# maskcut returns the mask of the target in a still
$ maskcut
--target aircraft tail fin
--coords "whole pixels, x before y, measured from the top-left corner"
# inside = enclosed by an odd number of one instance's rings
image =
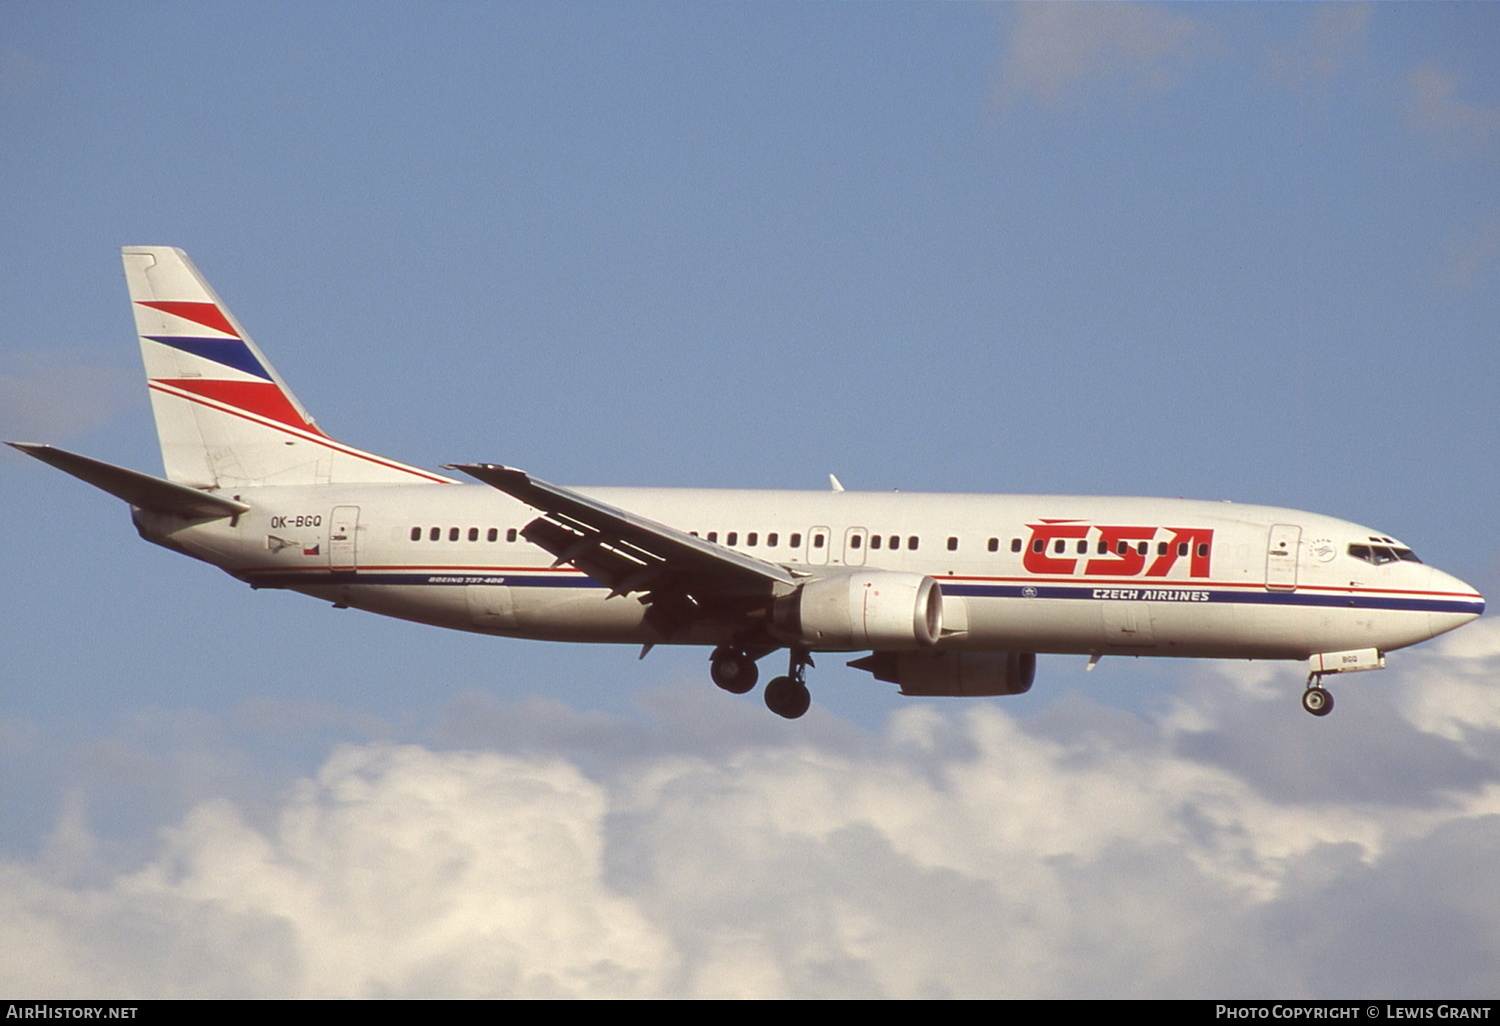
[[[445,483],[453,480],[343,445],[326,436],[182,250],[169,247],[124,247],[122,254],[168,480],[198,488],[345,483]]]

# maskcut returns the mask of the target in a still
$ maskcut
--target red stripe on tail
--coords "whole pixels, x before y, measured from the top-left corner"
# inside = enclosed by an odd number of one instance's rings
[[[159,379],[160,383],[321,436],[323,432],[304,418],[275,383],[267,382],[196,379]]]
[[[239,338],[239,334],[216,304],[208,302],[170,301],[137,301],[139,305],[158,310],[226,333]]]

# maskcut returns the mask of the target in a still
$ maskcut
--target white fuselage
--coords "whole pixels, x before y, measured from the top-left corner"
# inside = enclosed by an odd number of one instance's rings
[[[941,586],[943,635],[938,647],[952,650],[1285,659],[1356,649],[1395,650],[1459,627],[1483,611],[1483,599],[1464,582],[1413,560],[1377,562],[1352,556],[1350,546],[1400,548],[1399,542],[1347,521],[1288,509],[1186,500],[1094,497],[618,488],[587,488],[587,496],[814,578],[859,567],[931,576]],[[214,564],[256,587],[288,588],[340,604],[449,628],[520,637],[587,642],[729,644],[743,625],[709,619],[665,640],[644,619],[645,607],[630,595],[617,595],[520,536],[538,511],[488,486],[436,484],[245,488],[234,496],[253,508],[238,517],[185,526],[184,520],[136,511],[142,535]]]

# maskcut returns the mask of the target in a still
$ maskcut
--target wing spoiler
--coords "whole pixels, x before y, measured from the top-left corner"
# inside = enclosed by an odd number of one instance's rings
[[[243,503],[44,444],[8,442],[10,446],[131,504],[149,511],[192,519],[216,519],[233,516],[249,511],[251,507]]]

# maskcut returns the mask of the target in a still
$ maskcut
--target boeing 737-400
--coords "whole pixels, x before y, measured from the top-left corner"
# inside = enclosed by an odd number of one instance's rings
[[[711,646],[710,675],[719,688],[745,694],[757,683],[757,660],[788,649],[789,671],[766,684],[763,698],[773,713],[795,719],[810,706],[805,674],[816,653],[867,653],[849,664],[918,697],[1022,694],[1032,686],[1037,654],[1122,655],[1308,661],[1303,707],[1321,717],[1333,708],[1325,675],[1382,668],[1388,653],[1455,629],[1483,613],[1483,596],[1382,531],[1291,509],[1178,499],[850,492],[837,485],[824,492],[560,487],[504,465],[477,463],[446,466],[480,482],[477,486],[347,446],[325,435],[182,250],[128,246],[122,254],[165,467],[163,479],[37,443],[10,444],[127,502],[142,538],[218,567],[255,588],[288,588],[339,605],[459,630],[554,641]]]

